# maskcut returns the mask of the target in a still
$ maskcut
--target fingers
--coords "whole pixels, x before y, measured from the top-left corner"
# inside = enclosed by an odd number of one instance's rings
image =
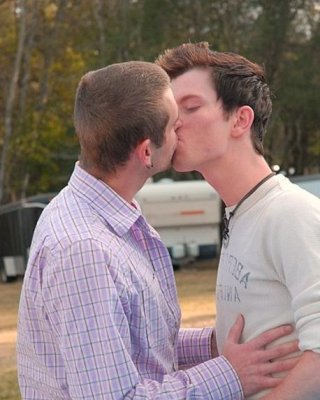
[[[256,366],[254,377],[255,388],[254,392],[262,390],[268,388],[272,388],[276,386],[283,381],[283,373],[292,369],[296,365],[299,360],[299,356],[294,358],[272,363],[271,362],[262,364]],[[280,373],[282,375],[273,375]]]
[[[289,359],[273,362],[268,363],[267,369],[271,372],[266,372],[269,374],[271,374],[281,372],[288,371],[295,367],[295,365],[299,362],[300,358],[301,357],[294,357]]]
[[[272,348],[266,349],[263,356],[264,360],[273,360],[295,353],[299,351],[298,340],[293,341],[278,345]]]
[[[295,367],[300,357],[291,357],[296,356],[298,348],[298,343],[296,340],[281,344],[277,344],[270,348],[269,345],[276,340],[293,332],[292,326],[286,325],[272,329],[245,343],[240,344],[240,340],[244,326],[244,317],[240,315],[230,330],[227,339],[223,348],[222,353],[230,362],[234,367],[240,379],[246,397],[266,388],[272,388],[279,384],[284,377],[280,378],[279,373],[285,373]],[[290,355],[291,359],[283,359]]]
[[[266,331],[255,338],[248,342],[249,343],[255,348],[260,349],[258,348],[263,348],[271,343],[276,340],[293,332],[293,327],[290,325],[285,325]]]
[[[230,329],[228,334],[227,341],[228,341],[232,343],[236,343],[236,344],[240,343],[240,339],[244,326],[244,318],[241,314],[237,317],[236,321]]]
[[[281,378],[274,377],[270,376],[263,376],[263,377],[257,380],[257,386],[262,389],[273,388],[280,384],[283,379]]]

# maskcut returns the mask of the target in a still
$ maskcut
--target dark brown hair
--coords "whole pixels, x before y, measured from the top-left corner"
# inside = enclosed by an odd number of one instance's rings
[[[134,148],[142,141],[148,137],[158,148],[163,144],[165,128],[169,119],[169,115],[163,104],[163,94],[170,86],[170,80],[166,73],[158,66],[153,63],[134,61],[114,64],[98,70],[89,72],[82,77],[77,90],[75,102],[74,119],[74,124],[81,148],[80,160],[84,168],[98,168],[108,173],[115,172],[116,168],[125,164]]]
[[[175,48],[166,50],[163,54],[158,57],[156,64],[160,66],[167,72],[171,79],[175,78],[189,70],[195,68],[208,68],[211,72],[212,83],[218,98],[222,101],[224,110],[227,114],[233,111],[238,107],[246,105],[250,106],[254,112],[254,118],[251,135],[254,147],[258,153],[263,155],[263,141],[267,126],[272,110],[272,104],[270,90],[266,82],[264,70],[261,66],[250,61],[244,57],[233,53],[211,51],[207,42],[194,43],[196,44],[189,43],[181,45]]]

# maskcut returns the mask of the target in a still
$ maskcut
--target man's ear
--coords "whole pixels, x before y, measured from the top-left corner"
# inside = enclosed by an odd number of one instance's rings
[[[151,140],[149,139],[145,139],[137,145],[136,149],[134,151],[137,157],[141,164],[147,168],[152,168],[153,164],[152,163],[152,149]]]
[[[237,109],[237,110],[235,114],[235,118],[232,133],[234,137],[239,137],[243,135],[245,133],[251,130],[252,125],[254,120],[254,113],[253,109],[249,106],[242,106]]]

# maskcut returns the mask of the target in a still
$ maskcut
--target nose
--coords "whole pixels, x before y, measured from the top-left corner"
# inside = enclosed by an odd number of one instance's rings
[[[180,118],[176,121],[175,127],[175,131],[176,131],[182,126],[182,122]]]

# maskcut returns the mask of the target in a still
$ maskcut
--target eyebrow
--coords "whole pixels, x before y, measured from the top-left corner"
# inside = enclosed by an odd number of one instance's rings
[[[182,97],[180,97],[182,98],[177,101],[182,102],[189,100],[190,99],[201,99],[201,95],[195,94],[189,94],[187,95],[186,95]]]

